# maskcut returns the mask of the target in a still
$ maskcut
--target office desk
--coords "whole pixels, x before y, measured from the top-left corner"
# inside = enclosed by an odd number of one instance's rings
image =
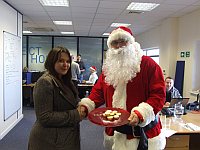
[[[173,130],[177,131],[176,134],[172,135],[171,137],[167,138],[167,144],[165,150],[195,150],[200,149],[200,144],[199,140],[200,136],[200,131],[192,131],[188,129],[183,126],[184,123],[192,123],[198,126],[200,126],[200,114],[194,114],[189,112],[188,114],[184,115],[183,115],[181,119],[176,119],[173,117],[169,117],[165,119],[170,120],[171,120],[170,129]],[[161,121],[163,124],[164,120],[164,118],[162,115],[161,117]]]
[[[80,98],[84,98],[86,94],[86,90],[87,91],[90,93],[91,90],[94,85],[92,84],[78,84],[78,88],[79,96]]]
[[[28,100],[27,106],[28,105],[33,105],[33,90],[35,83],[30,83],[32,84],[25,84],[21,85],[23,86],[23,98],[24,102],[26,100]],[[78,88],[79,96],[80,98],[84,98],[86,94],[86,91],[90,92],[92,88],[94,85],[92,84],[78,84]]]
[[[35,85],[35,83],[30,83],[32,84],[24,84],[21,86],[26,87],[34,87]]]
[[[35,83],[30,83],[32,84],[25,84],[21,85],[23,86],[23,102],[25,103],[26,100],[28,100],[28,103],[24,105],[29,105],[27,106],[33,105],[33,90]]]

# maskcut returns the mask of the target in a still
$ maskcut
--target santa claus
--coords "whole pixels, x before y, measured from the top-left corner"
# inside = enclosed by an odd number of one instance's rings
[[[112,107],[125,109],[131,113],[129,119],[129,125],[125,125],[118,127],[110,127],[105,129],[104,138],[104,145],[107,150],[141,150],[145,149],[152,150],[159,150],[164,149],[166,143],[166,139],[161,133],[161,125],[158,113],[163,107],[165,99],[165,85],[162,71],[158,64],[153,61],[150,57],[144,56],[139,44],[135,40],[130,29],[126,27],[119,27],[111,32],[107,41],[108,48],[109,48],[106,54],[106,58],[103,65],[103,70],[97,82],[93,88],[88,98],[83,98],[80,103],[80,105],[84,106],[83,110],[89,112],[105,103],[107,107]]]

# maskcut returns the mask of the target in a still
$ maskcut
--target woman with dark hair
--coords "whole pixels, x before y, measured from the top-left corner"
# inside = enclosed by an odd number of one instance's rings
[[[75,87],[72,82],[71,67],[71,59],[69,51],[63,47],[56,47],[51,50],[48,55],[45,64],[45,69],[47,70],[38,80],[34,88],[33,94],[34,104],[36,115],[36,121],[31,131],[29,139],[28,149],[31,150],[76,150],[80,150],[80,139],[79,122],[84,118],[86,114],[81,111],[82,108],[77,106],[79,101],[77,89]]]

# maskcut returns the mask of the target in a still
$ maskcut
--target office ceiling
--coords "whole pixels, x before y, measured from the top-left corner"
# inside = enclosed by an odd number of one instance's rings
[[[23,30],[28,30],[32,31],[34,35],[61,35],[61,31],[75,32],[74,36],[94,36],[101,37],[104,32],[110,32],[114,29],[110,26],[112,22],[118,23],[127,23],[131,24],[130,28],[132,29],[135,35],[139,34],[157,26],[164,20],[171,17],[179,17],[200,8],[200,0],[69,0],[69,7],[52,7],[42,6],[39,0],[4,0],[15,8],[23,14]],[[126,9],[130,2],[151,2],[161,4],[156,8],[150,12],[138,13],[132,13]],[[70,26],[56,25],[52,22],[56,20],[63,20],[72,21],[73,25]]]

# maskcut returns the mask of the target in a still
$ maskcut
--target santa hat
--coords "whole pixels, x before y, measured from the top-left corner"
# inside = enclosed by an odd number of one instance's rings
[[[96,71],[96,67],[95,66],[91,66],[90,69],[93,69],[91,70]]]
[[[135,38],[133,36],[132,31],[128,28],[123,26],[119,26],[119,27],[113,30],[109,36],[108,40],[107,41],[108,48],[111,48],[111,42],[115,40],[121,39],[125,39],[126,40],[130,43],[134,43],[135,42]]]

